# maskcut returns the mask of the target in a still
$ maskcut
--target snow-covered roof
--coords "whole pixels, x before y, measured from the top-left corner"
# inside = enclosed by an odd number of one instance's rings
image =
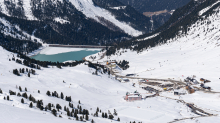
[[[131,97],[141,97],[141,95],[132,95],[128,96],[128,98]]]

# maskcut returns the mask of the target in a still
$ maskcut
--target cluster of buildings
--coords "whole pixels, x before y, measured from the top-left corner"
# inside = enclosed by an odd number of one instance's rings
[[[135,101],[142,100],[142,95],[136,91],[134,92],[127,92],[125,97],[124,98],[125,100],[130,102],[131,101]]]

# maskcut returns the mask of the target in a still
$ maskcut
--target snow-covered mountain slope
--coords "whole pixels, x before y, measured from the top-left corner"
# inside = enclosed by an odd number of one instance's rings
[[[203,14],[209,10],[214,6],[220,2],[219,0],[217,1],[211,5],[205,8],[199,12],[199,16],[203,15]]]
[[[99,22],[99,17],[102,17],[107,20],[111,22],[121,29],[125,31],[128,34],[134,36],[138,36],[142,34],[143,33],[133,28],[128,24],[118,21],[110,12],[104,9],[99,7],[100,6],[95,6],[92,0],[70,0],[70,1],[77,9],[77,10],[81,11],[85,16],[86,14],[86,17],[92,18]]]
[[[120,1],[126,5],[129,5],[133,7],[137,10],[143,13],[144,12],[152,12],[164,10],[166,9],[167,10],[173,10],[183,6],[187,4],[190,0],[134,0],[136,1],[132,0],[118,0]]]
[[[220,84],[218,83],[219,79],[219,75],[216,74],[220,72],[220,65],[217,63],[220,62],[220,34],[219,30],[220,24],[220,6],[213,10],[214,12],[210,16],[206,17],[204,15],[203,19],[198,20],[187,29],[188,30],[186,34],[180,30],[178,35],[173,38],[168,40],[164,43],[160,43],[154,47],[150,47],[142,52],[137,53],[136,51],[131,51],[127,49],[123,49],[116,51],[116,54],[111,56],[112,60],[116,59],[117,60],[125,60],[129,61],[130,67],[125,73],[137,73],[141,76],[146,76],[152,78],[164,78],[168,77],[173,78],[182,78],[182,74],[184,77],[192,75],[197,75],[199,79],[199,77],[209,78],[213,80],[213,83],[209,83],[211,84],[215,90],[220,90]],[[119,53],[125,50],[127,50],[127,52],[121,54]],[[150,38],[146,37],[146,40],[150,40]]]
[[[24,40],[28,40],[37,42],[43,44],[42,40],[38,38],[33,35],[31,35],[24,31],[20,29],[18,25],[11,24],[9,21],[5,20],[5,18],[0,18],[0,23],[1,33],[5,34],[4,35],[12,37],[16,39]]]
[[[130,11],[131,9],[124,7],[124,10],[114,9],[114,12],[100,6],[95,5],[93,0],[69,0],[71,1],[63,0],[54,0],[56,1],[49,0],[45,1],[45,0],[41,1],[37,0],[23,0],[7,1],[1,0],[0,3],[1,12],[5,15],[15,17],[32,21],[36,20],[37,21],[41,21],[47,19],[55,20],[56,18],[60,18],[67,21],[72,25],[76,25],[76,21],[72,20],[70,16],[82,16],[79,18],[89,18],[95,21],[111,30],[116,31],[120,31],[127,34],[131,36],[138,36],[144,33],[148,33],[148,32],[152,31],[149,18],[142,15],[134,10]],[[119,5],[123,6],[124,5],[116,0],[115,1],[119,4],[115,4],[109,3],[111,1],[107,1],[101,2],[111,5],[109,8],[113,7],[121,7]],[[127,17],[128,18],[136,20],[141,20],[142,23],[137,22],[133,21],[127,21]],[[154,29],[158,27],[155,22]],[[85,28],[91,28],[86,26],[85,26]],[[122,17],[126,15],[126,18]],[[124,14],[122,15],[119,14]],[[61,21],[56,21],[59,22]]]
[[[219,30],[220,26],[220,6],[213,8],[213,13],[208,16],[203,15],[203,19],[200,19],[191,25],[187,29],[187,33],[179,32],[179,34],[163,43],[158,44],[154,47],[148,48],[138,53],[129,49],[121,49],[116,51],[115,55],[110,56],[98,61],[101,62],[108,60],[114,60],[118,61],[127,60],[129,63],[129,68],[120,73],[120,75],[133,74],[137,77],[144,78],[155,78],[180,80],[183,81],[186,77],[195,75],[198,82],[201,78],[205,78],[211,80],[211,82],[204,85],[211,87],[213,91],[218,93],[208,93],[197,91],[194,94],[181,96],[175,96],[171,93],[167,94],[163,93],[161,95],[177,99],[181,99],[187,102],[195,104],[196,106],[213,113],[214,114],[219,114],[220,110],[218,101],[220,101],[219,95],[220,91],[220,75],[219,77],[220,69],[220,34]],[[178,122],[203,122],[203,123],[212,121],[213,122],[218,122],[220,117],[216,115],[216,117],[203,118],[199,118],[180,121]],[[86,58],[89,59],[89,57]]]
[[[112,122],[117,123],[117,119],[119,116],[121,122],[128,122],[132,121],[141,122],[169,122],[176,118],[183,118],[183,116],[195,116],[195,115],[187,111],[187,107],[173,100],[168,100],[165,98],[148,98],[150,99],[134,102],[126,102],[123,98],[127,92],[133,92],[136,90],[145,95],[150,95],[144,90],[138,87],[133,87],[131,83],[121,83],[113,79],[106,74],[92,75],[94,70],[83,64],[75,67],[65,67],[61,69],[55,68],[43,68],[40,70],[36,70],[36,75],[31,75],[29,79],[26,72],[20,76],[17,76],[12,73],[12,69],[26,68],[26,67],[13,61],[7,60],[12,57],[14,54],[7,51],[0,47],[0,54],[1,58],[0,65],[0,87],[3,92],[0,96],[0,108],[6,113],[0,113],[1,115],[0,120],[6,123],[15,121],[19,123],[22,122],[31,122],[28,120],[37,120],[35,122],[47,123],[48,119],[52,122],[80,122],[72,117],[69,118],[64,110],[64,106],[69,107],[70,111],[72,110],[69,106],[69,102],[56,97],[49,96],[45,95],[48,90],[51,92],[57,91],[60,96],[61,91],[65,96],[71,96],[73,105],[76,108],[80,99],[82,109],[88,109],[90,114],[89,117],[89,123],[93,119],[97,123],[108,123]],[[37,100],[43,100],[43,106],[45,107],[49,103],[62,105],[62,109],[57,113],[63,117],[63,118],[54,117],[49,110],[45,111],[42,111],[36,107],[36,103],[33,104],[34,108],[29,108],[30,101],[24,98],[24,104],[20,103],[22,98],[14,95],[9,95],[9,90],[16,92],[24,93],[24,89],[26,86],[28,96],[31,94]],[[98,106],[102,113],[103,112],[108,112],[109,109],[113,114],[114,108],[118,112],[118,116],[114,116],[114,120],[103,118],[100,112],[98,117],[93,116]],[[11,101],[4,100],[3,98],[9,96]],[[22,86],[21,87],[23,91],[21,92],[16,87]],[[37,93],[39,89],[41,93]]]

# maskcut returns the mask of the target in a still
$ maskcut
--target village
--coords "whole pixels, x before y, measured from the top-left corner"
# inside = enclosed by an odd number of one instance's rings
[[[215,93],[211,91],[211,87],[206,86],[205,84],[210,82],[212,81],[202,78],[201,78],[198,80],[195,75],[193,75],[189,77],[187,77],[183,80],[174,80],[174,78],[162,79],[143,78],[133,73],[124,75],[121,75],[122,68],[121,68],[117,65],[115,61],[110,61],[112,62],[106,62],[106,67],[113,77],[115,79],[122,83],[127,83],[131,82],[132,84],[132,86],[137,87],[136,86],[142,89],[146,90],[146,94],[142,94],[137,91],[131,92],[127,92],[125,96],[123,97],[124,99],[125,100],[129,102],[136,101],[147,100],[145,99],[155,97],[160,95],[160,93],[167,92],[172,93],[177,96],[183,95],[196,93],[196,91],[202,91],[206,92]]]

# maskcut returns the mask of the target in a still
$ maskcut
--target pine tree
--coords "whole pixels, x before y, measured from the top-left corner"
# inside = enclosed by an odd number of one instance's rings
[[[22,98],[23,97],[27,99],[28,97],[26,92],[22,94]]]
[[[117,116],[117,112],[114,108],[114,115]]]
[[[2,95],[2,90],[0,88],[0,92]]]
[[[88,114],[86,114],[86,118],[85,118],[88,122],[89,119]]]
[[[45,108],[42,106],[41,105],[40,110],[43,110]]]
[[[76,119],[77,114],[75,111],[74,116]]]
[[[94,123],[94,120],[92,119],[91,123]]]
[[[25,90],[27,93],[27,88],[25,86]]]
[[[105,116],[103,112],[102,113],[102,118],[105,118]]]
[[[49,96],[51,96],[50,91],[49,92],[48,90],[46,94]]]
[[[21,102],[22,103],[24,103],[24,99],[22,97]]]
[[[59,112],[59,109],[63,109],[62,108],[59,104],[56,104],[56,107]]]
[[[54,116],[57,116],[57,111],[54,109],[51,111]]]
[[[75,109],[75,113],[78,114],[78,109]]]
[[[28,77],[30,77],[30,71],[28,74]]]
[[[38,90],[38,93],[40,93],[40,90]]]
[[[80,117],[80,121],[83,121],[83,117],[81,115]]]
[[[81,104],[79,99],[78,103]]]
[[[22,95],[18,92],[17,96],[21,96]]]
[[[98,106],[96,111],[99,112],[99,108]]]
[[[22,89],[20,85],[19,88],[20,92],[22,92]]]
[[[67,110],[67,116],[70,116],[70,112],[71,111]]]
[[[114,116],[110,114],[109,117],[109,119],[113,119],[114,117]]]
[[[105,114],[105,118],[108,118],[108,116],[106,112]]]
[[[61,96],[60,94],[62,100],[64,97],[63,93],[61,91]]]
[[[66,106],[64,106],[64,111],[67,111]]]
[[[31,102],[32,98],[32,95],[30,94],[29,99]]]
[[[78,120],[78,115],[76,115],[76,119],[78,122],[79,118]]]
[[[5,96],[4,99],[5,100],[6,100]]]
[[[73,108],[73,103],[72,105],[69,101],[69,107]]]
[[[7,96],[7,100],[10,100],[9,96]]]
[[[51,103],[48,103],[48,109],[51,110]]]
[[[118,117],[117,121],[120,121],[120,118]]]
[[[33,107],[33,103],[31,102],[29,106],[31,109]]]
[[[22,73],[24,73],[25,69],[24,71],[24,67],[22,70]]]

